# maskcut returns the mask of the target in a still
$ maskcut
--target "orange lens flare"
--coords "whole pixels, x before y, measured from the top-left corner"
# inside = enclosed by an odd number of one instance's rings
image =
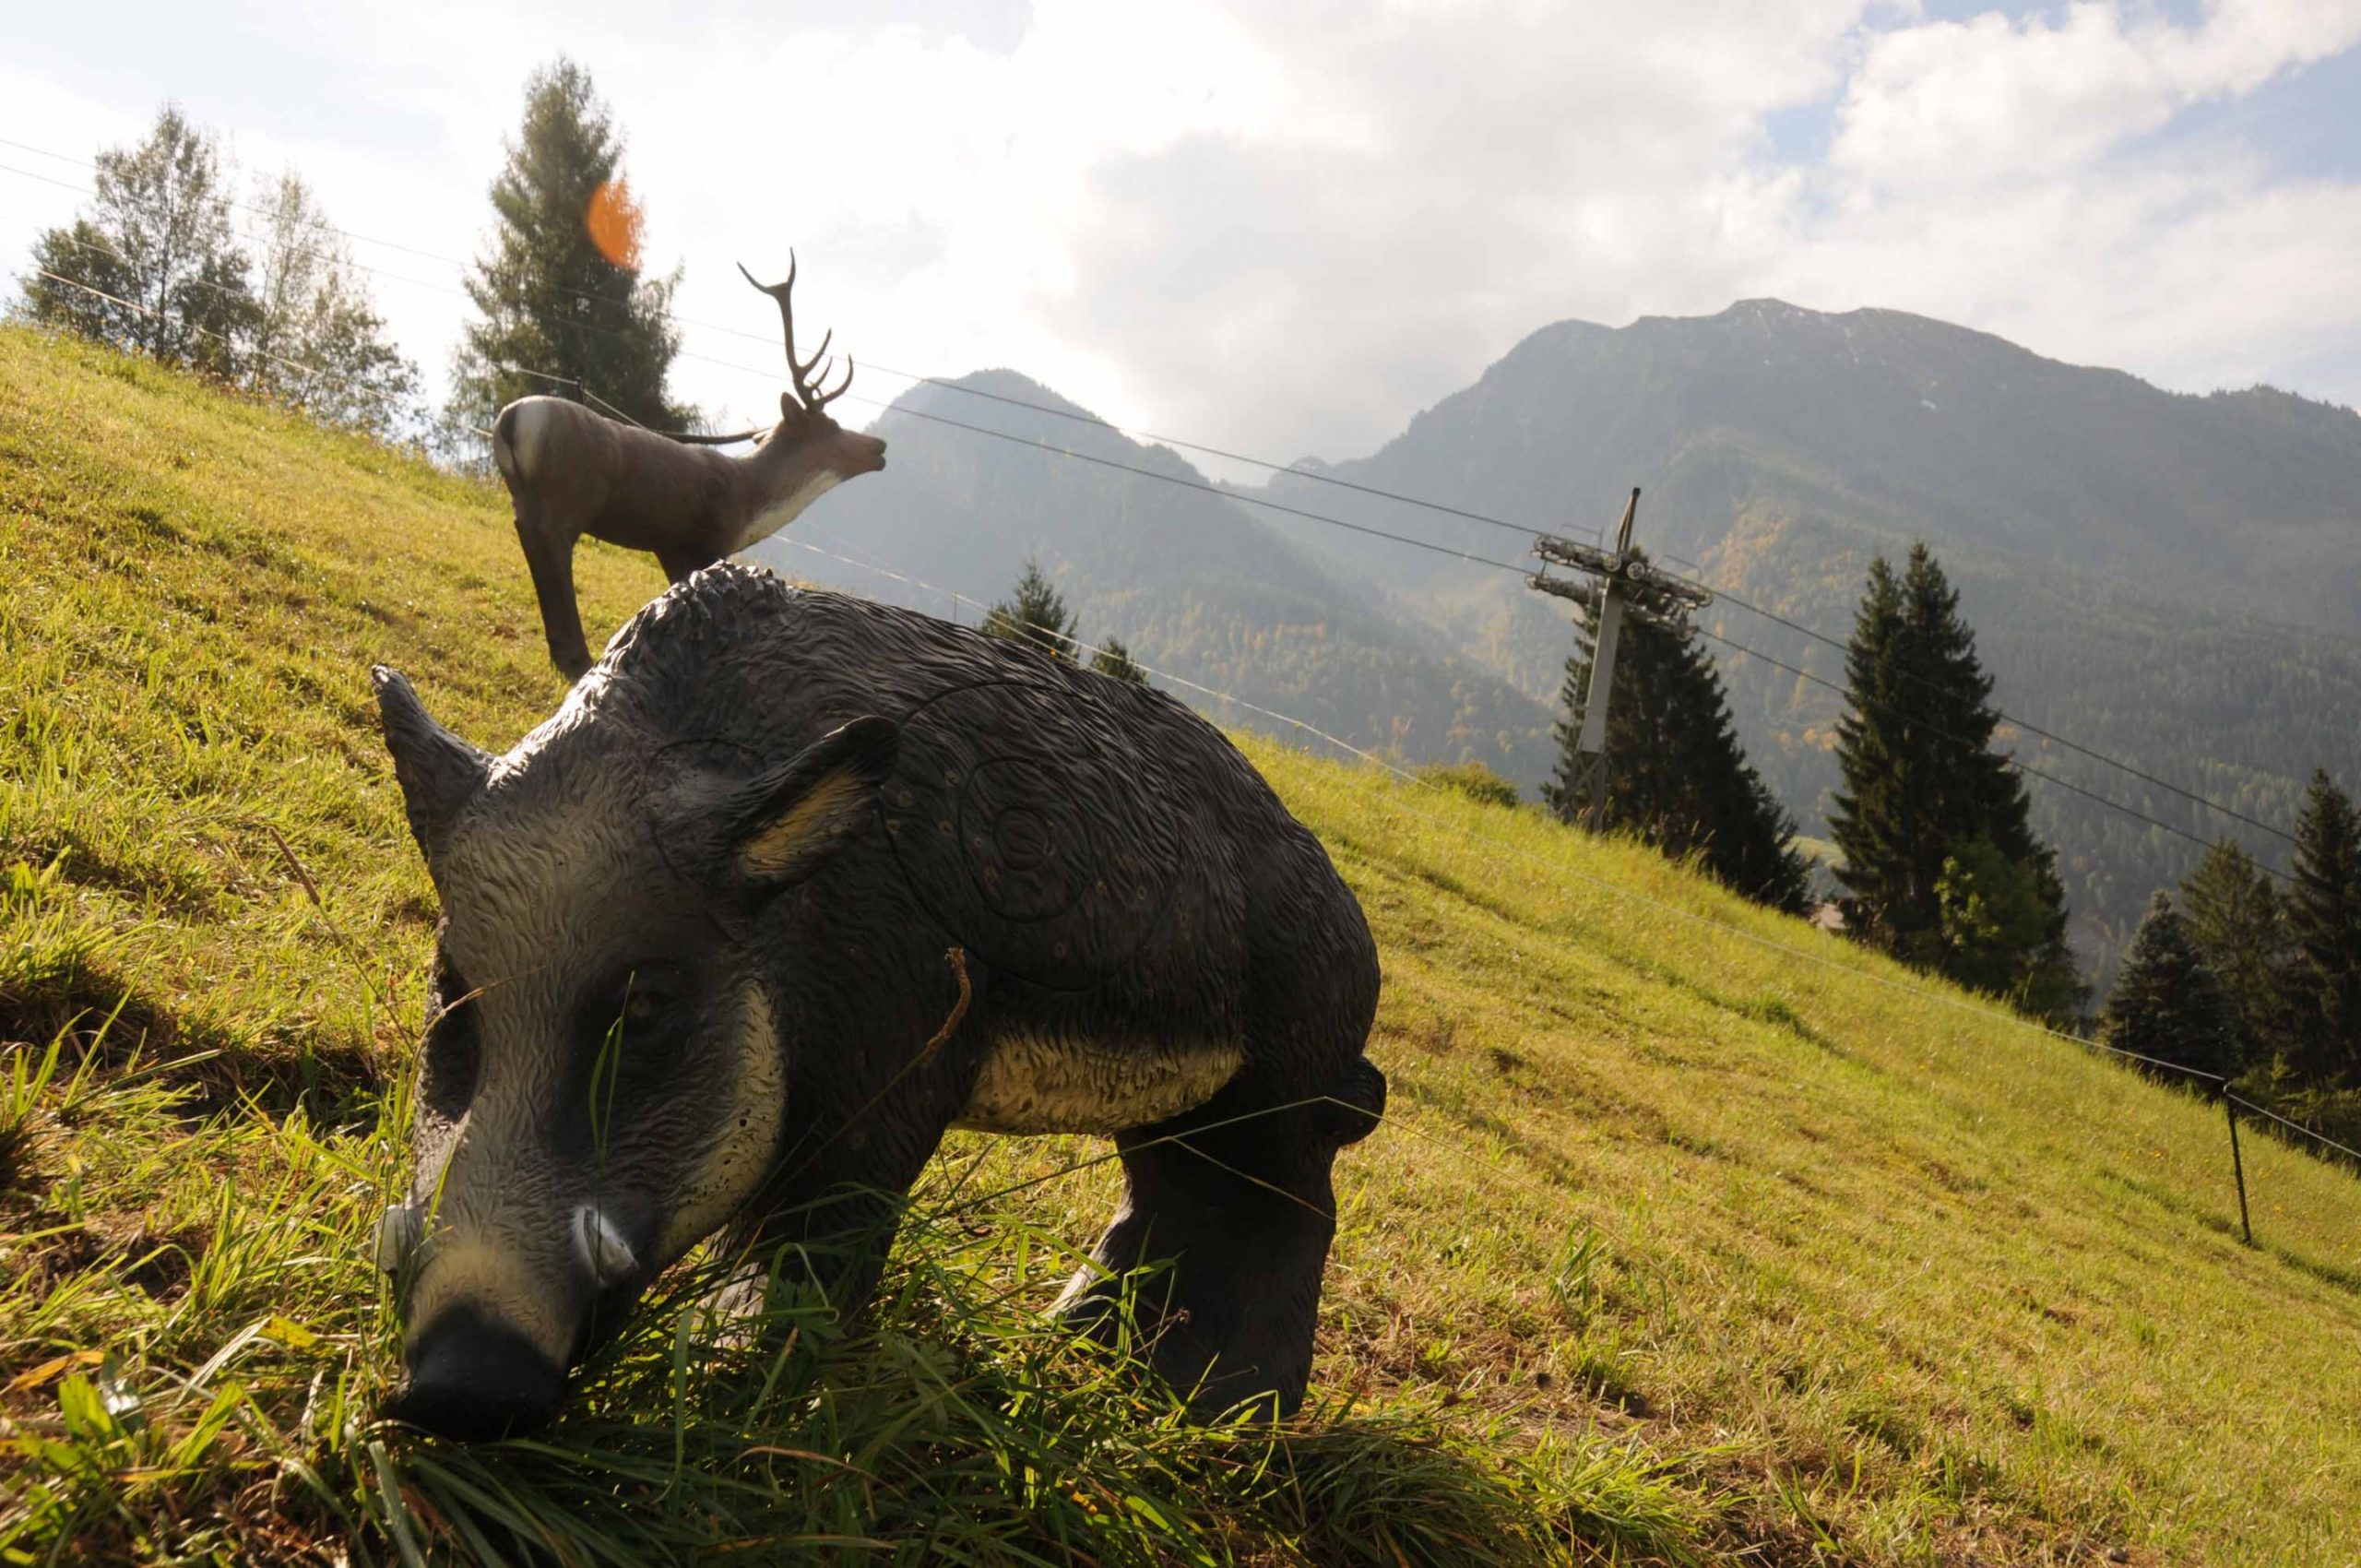
[[[640,265],[643,216],[624,180],[602,182],[591,196],[585,220],[589,238],[604,258],[615,267],[635,270]]]

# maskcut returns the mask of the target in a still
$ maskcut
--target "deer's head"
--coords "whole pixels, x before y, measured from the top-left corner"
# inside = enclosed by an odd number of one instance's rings
[[[818,495],[844,480],[884,469],[886,444],[874,436],[846,431],[825,410],[850,386],[855,366],[848,354],[842,378],[832,387],[826,386],[833,362],[826,353],[834,334],[829,331],[809,359],[799,359],[795,341],[791,294],[798,270],[791,251],[789,279],[777,285],[763,285],[741,264],[739,269],[752,286],[774,299],[779,307],[792,390],[780,396],[780,419],[762,438],[763,455],[788,470],[788,482],[778,489],[782,499],[765,513],[766,532],[782,526]]]

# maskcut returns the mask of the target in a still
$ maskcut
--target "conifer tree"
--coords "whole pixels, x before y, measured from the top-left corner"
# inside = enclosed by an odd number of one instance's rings
[[[231,178],[216,139],[167,103],[144,143],[101,152],[97,157],[92,204],[71,226],[44,232],[34,244],[34,272],[25,279],[25,310],[32,319],[119,348],[228,377],[243,370],[247,340],[259,314],[230,215]],[[126,303],[96,297],[91,289]]]
[[[2236,1075],[2239,1066],[2236,1023],[2228,999],[2201,956],[2165,890],[2154,893],[2128,952],[2102,1016],[2100,1039],[2109,1046],[2225,1078]]]
[[[486,426],[506,402],[533,392],[565,397],[658,429],[680,430],[694,424],[695,413],[669,398],[665,381],[680,339],[667,314],[681,274],[649,279],[640,271],[643,216],[622,173],[623,142],[585,69],[563,57],[528,78],[521,129],[490,193],[497,222],[489,251],[479,259],[465,286],[481,318],[468,326],[456,358],[451,417],[462,425]]]
[[[2201,958],[2218,979],[2240,1030],[2240,1060],[2250,1064],[2262,1062],[2281,1054],[2286,1017],[2282,993],[2286,966],[2286,938],[2282,899],[2268,875],[2242,848],[2226,838],[2213,844],[2179,888],[2184,926]]]
[[[1748,762],[1738,742],[1719,673],[1687,624],[1632,613],[1622,621],[1607,732],[1606,825],[1631,832],[1676,858],[1696,853],[1708,873],[1737,892],[1773,907],[1800,912],[1809,898],[1809,866],[1793,845],[1793,821]],[[1572,790],[1577,747],[1589,686],[1593,638],[1579,625],[1561,695],[1571,716],[1556,729],[1561,750],[1557,775],[1542,788],[1544,800],[1563,820],[1574,821],[1586,805]]]
[[[1832,834],[1845,861],[1840,871],[1848,930],[1897,956],[2051,1014],[2070,1010],[2079,990],[2065,939],[2067,918],[2053,853],[2032,833],[2023,782],[1990,744],[1999,719],[1954,590],[1926,545],[1916,543],[1899,579],[1881,557],[1873,562],[1846,653],[1848,710],[1838,726],[1838,759],[1843,783],[1831,814]]]
[[[2321,768],[2313,777],[2296,823],[2293,888],[2288,895],[2285,918],[2291,950],[2287,989],[2291,1016],[2287,1039],[2289,1065],[2299,1081],[2311,1087],[2361,1087],[2361,826],[2352,801]]]
[[[1144,686],[1149,683],[1146,673],[1133,659],[1121,641],[1110,636],[1105,638],[1102,646],[1093,656],[1090,668],[1096,672],[1123,683]]]
[[[1028,556],[1011,600],[992,605],[982,626],[987,635],[1026,645],[1060,662],[1074,662],[1072,641],[1077,623],[1068,612],[1064,600],[1041,571],[1037,561]]]

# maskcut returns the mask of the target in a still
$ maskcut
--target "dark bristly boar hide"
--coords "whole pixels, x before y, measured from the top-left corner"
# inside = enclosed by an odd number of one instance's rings
[[[1376,953],[1360,910],[1317,842],[1222,735],[1175,701],[934,619],[725,565],[699,572],[642,611],[550,720],[496,759],[435,725],[399,674],[374,671],[388,746],[444,912],[418,1089],[415,1175],[380,1229],[380,1261],[397,1279],[409,1377],[392,1409],[430,1431],[464,1437],[528,1430],[554,1412],[570,1366],[618,1323],[651,1277],[716,1230],[763,1249],[846,1233],[880,1237],[826,1284],[848,1309],[873,1284],[892,1210],[948,1129],[1111,1134],[1127,1174],[1123,1199],[1064,1305],[1086,1327],[1109,1333],[1126,1270],[1167,1259],[1129,1298],[1157,1369],[1207,1415],[1244,1403],[1284,1415],[1302,1399],[1334,1210],[1331,1163],[1382,1113],[1384,1077],[1362,1055],[1380,991]]]

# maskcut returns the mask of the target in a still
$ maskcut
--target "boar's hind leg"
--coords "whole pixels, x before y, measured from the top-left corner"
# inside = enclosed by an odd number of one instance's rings
[[[1185,1116],[1117,1137],[1127,1179],[1122,1203],[1092,1255],[1098,1269],[1085,1269],[1067,1288],[1069,1321],[1104,1338],[1116,1330],[1126,1273],[1146,1264],[1169,1265],[1132,1280],[1133,1329],[1140,1341],[1152,1344],[1154,1367],[1204,1419],[1245,1404],[1264,1417],[1286,1417],[1300,1406],[1308,1380],[1323,1273],[1335,1226],[1331,1168],[1338,1149],[1366,1135],[1383,1111],[1384,1076],[1363,1058],[1357,1057],[1319,1099],[1240,1082]]]

